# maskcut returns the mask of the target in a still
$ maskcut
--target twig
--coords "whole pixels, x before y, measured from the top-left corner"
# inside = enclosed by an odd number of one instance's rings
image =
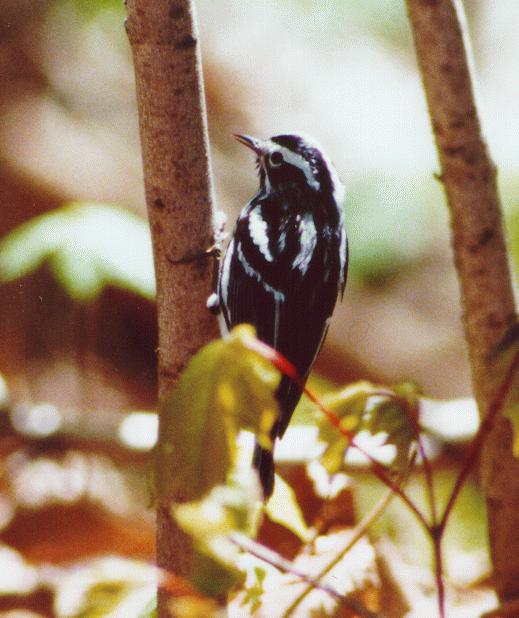
[[[430,460],[429,459],[426,452],[421,435],[421,428],[418,419],[418,409],[410,410],[408,404],[405,400],[401,399],[401,404],[407,411],[407,416],[413,428],[424,471],[427,498],[429,506],[431,521],[431,526],[434,528],[437,524],[437,513],[433,473]]]
[[[519,369],[519,350],[515,355],[490,402],[485,417],[466,457],[439,523],[435,504],[433,472],[420,439],[419,426],[410,409],[408,414],[414,426],[420,452],[424,462],[428,464],[426,475],[429,500],[431,507],[432,520],[430,524],[423,514],[397,483],[390,478],[382,465],[362,448],[356,444],[353,434],[342,426],[340,418],[324,406],[320,401],[306,386],[294,367],[285,357],[269,346],[258,340],[254,339],[248,342],[249,347],[268,359],[281,371],[295,382],[301,389],[319,408],[337,430],[349,440],[350,444],[361,452],[368,458],[377,477],[390,488],[389,496],[397,494],[414,514],[433,543],[433,549],[440,618],[445,618],[445,591],[443,567],[442,542],[449,516],[466,479],[505,402]],[[307,588],[295,600],[285,613],[286,618],[304,598],[311,588]],[[392,397],[399,401],[402,406],[407,406],[406,402],[390,391],[380,390],[373,395]],[[317,581],[327,573],[351,547],[348,543],[347,548],[317,577]],[[354,536],[354,543],[358,539]]]
[[[381,498],[377,504],[354,529],[352,536],[343,550],[324,568],[313,578],[316,582],[320,582],[331,570],[335,566],[336,566],[352,548],[367,532],[373,524],[384,512],[395,494],[392,489],[388,489],[387,493]],[[282,618],[287,618],[294,612],[296,608],[311,591],[315,587],[313,583],[309,582],[309,586],[294,600],[284,614]]]
[[[440,618],[445,618],[446,607],[445,606],[445,588],[444,577],[443,556],[442,549],[443,531],[437,531],[431,528],[430,535],[433,545],[433,553],[435,572],[435,577],[437,590],[438,604]]]
[[[315,403],[331,424],[349,441],[350,445],[358,450],[370,461],[372,470],[377,477],[382,482],[403,500],[427,532],[431,527],[424,516],[402,488],[391,479],[383,465],[363,448],[356,443],[353,433],[342,426],[341,419],[324,405],[307,387],[304,380],[298,373],[294,365],[280,353],[276,350],[258,339],[252,338],[245,343],[250,349],[255,351],[268,360],[285,375],[291,379],[311,401]]]
[[[437,514],[434,485],[433,473],[430,461],[425,450],[421,436],[421,428],[418,421],[418,410],[411,410],[408,403],[405,399],[389,389],[382,389],[373,393],[369,396],[380,396],[389,398],[393,400],[402,408],[406,410],[406,414],[410,424],[412,425],[419,453],[423,464],[426,487],[427,499],[428,500],[432,527],[436,526],[437,522]]]
[[[453,489],[446,506],[440,522],[440,529],[442,534],[456,500],[471,469],[475,462],[484,442],[491,430],[497,415],[501,412],[514,380],[519,370],[519,350],[515,355],[505,377],[501,383],[496,394],[490,404],[487,412],[465,458],[463,465],[458,475]]]
[[[348,597],[339,593],[332,587],[322,583],[308,575],[295,569],[291,563],[276,552],[261,545],[242,535],[234,535],[227,538],[242,550],[276,568],[282,572],[292,575],[309,584],[312,589],[318,589],[325,592],[334,598],[337,602],[350,608],[360,616],[364,618],[384,618],[382,614],[374,613],[357,600]]]

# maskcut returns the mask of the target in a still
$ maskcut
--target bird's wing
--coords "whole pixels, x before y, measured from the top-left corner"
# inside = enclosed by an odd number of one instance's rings
[[[225,321],[229,327],[245,322],[255,325],[258,338],[278,350],[295,365],[300,375],[305,379],[323,342],[338,293],[337,283],[340,278],[337,272],[325,278],[323,271],[325,258],[317,247],[312,255],[312,260],[305,260],[306,268],[294,268],[294,255],[298,256],[296,234],[289,231],[285,242],[286,250],[274,258],[269,253],[269,249],[262,240],[275,237],[275,230],[263,229],[264,238],[260,231],[251,231],[250,220],[244,215],[239,221],[223,262],[220,283],[220,293]],[[284,376],[276,393],[281,407],[281,414],[276,430],[277,435],[282,435],[301,396],[300,388]],[[336,260],[338,270],[341,264]]]
[[[220,295],[224,319],[229,329],[240,323],[249,323],[255,327],[258,338],[270,345],[275,345],[275,323],[276,305],[280,305],[283,300],[282,294],[261,277],[248,260],[240,235],[236,234],[230,244],[226,253],[222,268],[220,291]]]

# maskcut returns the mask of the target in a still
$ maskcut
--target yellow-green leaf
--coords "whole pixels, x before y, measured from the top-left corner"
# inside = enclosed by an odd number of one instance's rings
[[[261,491],[255,473],[249,468],[234,477],[229,485],[215,487],[203,499],[186,503],[172,505],[172,515],[183,529],[194,539],[197,550],[190,579],[199,591],[210,596],[223,596],[244,578],[237,566],[240,549],[231,539],[233,532],[249,536],[255,533],[258,522]]]
[[[59,618],[100,618],[110,615],[153,618],[153,602],[156,592],[158,574],[156,568],[146,563],[119,557],[105,557],[89,560],[63,573],[57,584],[54,600],[53,614]]]
[[[341,419],[341,427],[350,434],[354,434],[361,426],[368,399],[376,391],[376,386],[366,381],[361,381],[349,385],[337,391],[329,393],[321,398],[323,405]],[[330,422],[327,417],[321,415],[319,419],[319,439],[327,445],[325,450],[320,459],[322,464],[330,474],[336,473],[342,469],[346,451],[350,444],[350,440],[334,426]]]
[[[154,298],[155,288],[152,253],[149,231],[146,221],[124,209],[109,204],[76,202],[68,204],[56,210],[31,219],[11,232],[0,241],[0,281],[11,281],[29,274],[43,264],[47,264],[54,275],[71,297],[82,302],[90,301],[108,284],[129,289],[150,299]]]
[[[345,453],[351,442],[336,431],[336,435],[335,440],[330,441],[329,445],[321,456],[320,461],[329,474],[335,474],[340,471],[343,467],[345,457]]]
[[[307,526],[293,489],[282,477],[276,475],[273,495],[265,506],[265,510],[270,520],[280,524],[294,533],[305,543],[309,542],[313,536],[312,530]]]
[[[398,400],[387,398],[377,403],[366,417],[365,428],[369,430],[372,435],[383,433],[387,434],[385,441],[386,444],[390,444],[396,447],[396,456],[393,462],[394,466],[399,469],[405,468],[409,460],[411,446],[415,440],[415,432],[413,423],[409,417],[407,409],[398,404]]]
[[[211,599],[186,596],[171,599],[168,605],[171,616],[177,618],[225,618],[225,612],[220,609],[215,601]]]
[[[418,421],[419,389],[413,382],[404,382],[391,387],[377,385],[362,380],[321,398],[324,406],[335,414],[340,420],[340,427],[343,433],[323,416],[321,420],[319,437],[327,446],[321,458],[321,463],[331,475],[339,471],[343,466],[346,451],[350,445],[349,435],[353,435],[362,430],[367,430],[373,435],[383,432],[387,435],[385,442],[396,447],[395,465],[400,468],[407,463],[411,445],[415,438],[415,426]]]
[[[168,491],[190,500],[199,499],[217,485],[224,484],[228,473],[236,460],[236,437],[241,428],[255,431],[263,445],[270,446],[269,432],[277,417],[278,408],[274,393],[280,379],[280,374],[270,363],[247,346],[247,341],[254,336],[254,330],[248,326],[238,326],[227,338],[209,343],[192,360],[182,376],[176,388],[165,401],[161,410],[161,421],[164,427],[159,469],[159,481],[167,484]]]

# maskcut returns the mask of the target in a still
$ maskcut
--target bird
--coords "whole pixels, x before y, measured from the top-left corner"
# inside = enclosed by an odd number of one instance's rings
[[[254,153],[260,188],[240,213],[220,265],[216,297],[227,330],[241,323],[247,323],[255,326],[257,338],[277,350],[291,362],[305,383],[326,336],[330,320],[338,298],[343,296],[346,283],[348,263],[348,248],[343,211],[344,189],[333,165],[315,140],[303,134],[281,134],[262,140],[247,135],[235,134],[235,138]],[[280,413],[271,430],[272,449],[263,448],[256,441],[252,464],[257,469],[265,502],[272,495],[274,486],[274,449],[276,440],[283,437],[293,413],[302,395],[301,387],[283,375],[275,394]]]

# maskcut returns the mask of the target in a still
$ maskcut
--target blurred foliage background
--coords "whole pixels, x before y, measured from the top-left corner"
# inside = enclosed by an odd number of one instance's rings
[[[120,440],[120,422],[127,410],[150,409],[155,405],[155,361],[154,284],[145,209],[132,64],[124,27],[124,8],[118,0],[3,0],[0,16],[0,240],[0,371],[5,377],[3,406],[16,411],[25,439],[12,435],[1,443],[7,486],[39,455],[24,440],[46,437],[57,422],[65,435],[46,447],[59,450],[62,470],[81,469],[88,479],[101,464],[112,470],[113,459],[125,462],[127,478],[144,457]],[[461,326],[459,296],[450,253],[448,219],[441,186],[434,178],[438,166],[403,4],[400,0],[248,0],[197,0],[217,206],[228,214],[229,226],[257,186],[252,159],[230,136],[235,131],[264,137],[293,130],[313,134],[331,155],[347,188],[346,214],[351,256],[350,276],[344,302],[339,306],[316,370],[328,379],[342,383],[363,377],[386,383],[404,378],[418,381],[428,395],[447,399],[470,394],[470,378]],[[519,103],[517,74],[519,5],[515,0],[465,2],[474,51],[480,117],[497,167],[514,272],[519,263]],[[14,521],[16,508],[26,508],[11,491],[9,508],[0,501],[0,528]],[[142,524],[142,512],[137,518],[145,558],[152,555],[151,523]],[[93,439],[100,460],[77,454],[81,462],[67,451]],[[121,514],[106,501],[106,548]],[[30,509],[16,533],[7,527],[7,539],[21,538],[31,526]],[[93,501],[86,484],[73,499]],[[57,561],[75,557],[73,540]],[[61,499],[57,489],[49,503],[54,510]],[[130,502],[124,517],[134,517]]]
[[[469,394],[469,378],[461,329],[457,285],[451,264],[447,215],[440,184],[432,176],[438,168],[403,5],[399,0],[310,2],[301,0],[240,2],[229,0],[213,3],[201,0],[198,5],[215,180],[219,207],[229,214],[229,225],[257,186],[251,159],[230,137],[234,130],[263,136],[299,129],[317,137],[335,161],[348,191],[346,208],[351,250],[350,279],[345,301],[338,310],[320,364],[321,371],[341,382],[367,373],[386,382],[405,376],[419,381],[430,395],[446,397]],[[145,216],[131,58],[123,27],[124,11],[118,0],[48,0],[37,3],[5,1],[1,29],[0,164],[1,235],[34,216],[70,201],[101,201]],[[497,166],[515,266],[517,258],[519,174],[517,84],[510,71],[517,53],[515,40],[506,30],[519,10],[513,0],[503,0],[497,7],[473,0],[466,4],[475,53],[481,118]],[[123,236],[111,243],[109,230],[106,241],[128,255]]]

